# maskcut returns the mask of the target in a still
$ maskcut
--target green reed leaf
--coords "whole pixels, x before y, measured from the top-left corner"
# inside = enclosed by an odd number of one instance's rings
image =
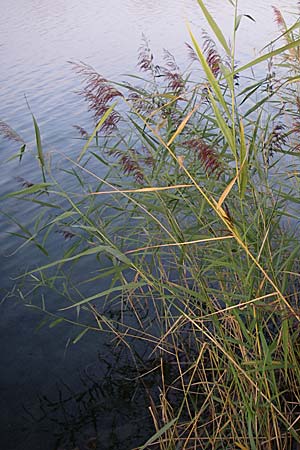
[[[115,102],[103,115],[95,128],[92,134],[85,145],[78,158],[78,162],[82,159],[89,147],[91,143],[94,139],[96,137],[97,133],[103,125],[106,120],[112,112],[117,104],[117,102]]]
[[[0,197],[1,200],[3,200],[7,198],[9,198],[26,195],[32,194],[40,192],[45,192],[47,188],[51,186],[51,183],[39,183],[41,184],[36,184],[27,188],[9,193],[4,196]]]
[[[116,292],[120,292],[124,293],[128,291],[133,291],[148,284],[145,282],[132,282],[124,285],[116,286],[100,292],[73,304],[67,307],[61,308],[60,311],[68,310],[71,309],[76,308],[95,300],[109,295]]]
[[[232,53],[221,30],[212,16],[207,9],[202,0],[198,0],[198,4],[199,4],[204,15],[215,35],[226,52],[228,56]]]
[[[153,443],[158,439],[172,427],[178,420],[178,418],[174,418],[174,419],[170,421],[166,424],[159,430],[142,446],[137,449],[139,450],[144,450],[148,448]]]
[[[196,52],[209,82],[219,102],[223,108],[227,115],[230,120],[231,116],[228,107],[224,98],[217,80],[216,79],[211,70],[201,49],[190,28],[188,24],[188,29],[194,46],[196,50]]]
[[[255,66],[256,65],[261,63],[275,56],[282,54],[286,51],[292,49],[292,48],[300,46],[300,39],[298,39],[293,42],[290,43],[259,57],[240,67],[236,69],[233,73],[233,75],[244,71]]]

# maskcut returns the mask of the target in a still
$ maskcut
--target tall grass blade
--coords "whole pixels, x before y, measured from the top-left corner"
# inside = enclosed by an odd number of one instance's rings
[[[212,16],[207,9],[203,1],[201,0],[197,0],[206,19],[215,35],[224,49],[228,56],[230,56],[231,52],[231,51],[221,30]]]
[[[227,104],[224,98],[220,88],[217,80],[213,74],[200,47],[191,30],[188,24],[189,35],[190,34],[193,44],[195,48],[200,61],[208,80],[208,81],[212,88],[216,96],[216,97],[226,113],[229,119],[231,119],[231,115],[228,108]]]
[[[240,195],[242,200],[245,196],[245,193],[248,181],[248,171],[247,150],[245,138],[245,133],[243,123],[241,119],[240,121],[240,170],[239,179]]]
[[[259,64],[276,56],[284,54],[286,51],[296,47],[300,47],[300,39],[298,39],[288,44],[259,57],[242,66],[237,68],[233,73],[234,75],[242,72],[250,68],[252,68],[256,65]]]
[[[113,293],[118,292],[125,293],[128,291],[132,291],[132,292],[138,288],[146,286],[146,282],[132,282],[124,285],[109,288],[82,300],[71,305],[67,307],[62,308],[59,310],[63,311],[75,308],[77,308],[97,299],[108,296]]]
[[[42,172],[43,181],[46,182],[45,171],[45,162],[44,158],[42,145],[40,132],[39,127],[36,120],[34,115],[32,113],[32,117],[34,125],[36,141],[37,148],[37,152],[38,158]]]
[[[91,248],[71,257],[61,259],[45,265],[39,267],[26,273],[28,275],[38,272],[43,271],[47,269],[73,261],[78,260],[84,257],[93,255],[99,253],[105,252],[115,257],[126,264],[131,265],[130,259],[116,249],[103,245],[98,245],[98,246]]]
[[[34,194],[44,192],[46,192],[47,188],[53,185],[50,183],[40,183],[18,191],[11,192],[1,197],[0,198],[2,200],[9,198],[21,196]]]
[[[237,153],[236,146],[233,133],[232,130],[227,124],[222,114],[222,113],[218,107],[216,102],[213,96],[210,91],[208,93],[213,109],[217,123],[220,128],[227,143],[233,154],[235,159],[237,159]]]
[[[166,424],[149,439],[143,446],[139,447],[138,446],[138,450],[143,450],[148,449],[151,445],[168,431],[178,420],[178,418],[174,418],[174,419],[170,421]]]

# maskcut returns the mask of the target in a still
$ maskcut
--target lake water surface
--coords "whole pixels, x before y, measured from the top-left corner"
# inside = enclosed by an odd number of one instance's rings
[[[189,64],[185,44],[189,39],[186,27],[187,19],[196,35],[201,36],[201,30],[207,27],[196,0],[154,0],[150,2],[139,0],[55,0],[51,2],[44,0],[0,0],[2,4],[0,20],[0,119],[10,124],[28,142],[34,142],[32,121],[25,99],[25,95],[40,126],[45,151],[58,150],[75,157],[81,151],[72,126],[89,124],[89,116],[86,111],[86,106],[75,92],[79,85],[79,81],[67,61],[83,61],[91,65],[108,79],[125,80],[125,73],[137,73],[137,54],[143,34],[149,39],[151,48],[159,60],[165,47],[175,56],[180,67],[185,68]],[[35,332],[35,327],[41,317],[8,299],[1,306],[1,383],[0,390],[1,412],[0,447],[7,450],[54,449],[53,429],[41,434],[36,421],[30,422],[24,412],[23,405],[32,412],[38,407],[37,394],[50,395],[55,392],[57,380],[67,380],[74,389],[80,389],[79,372],[84,368],[94,364],[97,352],[104,353],[106,337],[89,336],[78,344],[66,349],[66,344],[72,335],[72,330],[57,327]],[[265,44],[275,36],[276,26],[271,5],[277,6],[288,15],[297,11],[297,2],[292,0],[239,0],[239,12],[251,15],[256,22],[244,18],[239,30],[237,52],[242,63],[254,57]],[[34,249],[25,247],[22,251],[16,251],[21,242],[6,234],[17,229],[7,220],[1,218],[1,291],[4,296],[14,285],[13,276],[21,272],[40,257]],[[27,158],[20,167],[14,162],[2,166],[0,181],[0,190],[3,194],[15,189],[17,175],[34,182],[40,177],[35,162]],[[228,0],[210,0],[207,5],[228,38],[232,27],[232,8]],[[0,144],[0,161],[5,161],[12,153],[13,147],[3,140]],[[121,448],[114,445],[110,434],[106,432],[102,449]],[[32,208],[18,213],[25,224],[35,212]],[[125,423],[121,423],[118,433],[123,433]],[[30,432],[31,425],[37,431],[33,436]],[[104,371],[100,364],[96,370]],[[54,249],[58,242],[53,242]]]

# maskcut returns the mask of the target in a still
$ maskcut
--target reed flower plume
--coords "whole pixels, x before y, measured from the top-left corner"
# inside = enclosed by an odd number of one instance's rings
[[[288,31],[288,27],[283,15],[279,9],[277,7],[273,6],[274,15],[275,17],[275,21],[285,40],[289,45],[291,43],[300,36],[298,34],[297,32],[295,35],[293,31]],[[293,59],[297,61],[297,67],[298,67],[300,56],[300,50],[298,45],[297,47],[291,48],[289,50],[289,58]],[[299,17],[297,21],[298,23],[299,26]],[[298,68],[297,71],[298,73]]]
[[[73,129],[74,127],[78,132],[82,138],[87,138],[89,137],[89,133],[82,127],[78,125],[73,125]]]
[[[100,120],[103,115],[110,107],[113,100],[118,97],[123,97],[123,94],[118,90],[92,67],[81,62],[79,63],[71,62],[76,73],[77,73],[82,77],[84,86],[82,90],[79,93],[89,105],[88,109],[92,112],[96,123]],[[120,114],[116,111],[113,111],[106,120],[101,129],[103,132],[109,134],[117,128],[117,125],[121,118]]]
[[[199,59],[194,49],[189,43],[185,42],[186,48],[187,46],[188,54],[188,55],[191,61],[192,62],[196,61],[199,62]]]
[[[164,53],[163,55],[166,66],[161,68],[161,71],[163,75],[168,82],[168,87],[174,91],[178,93],[183,89],[185,84],[177,64],[174,57],[168,50],[164,49]]]
[[[123,167],[124,174],[133,175],[135,179],[138,183],[142,183],[144,179],[144,175],[138,162],[134,159],[132,155],[133,151],[130,149],[127,154],[122,155],[120,159],[120,161]]]
[[[202,33],[203,41],[203,52],[206,58],[207,63],[215,77],[219,76],[220,71],[221,57],[218,52],[214,40],[209,36],[207,32],[203,31]],[[187,48],[189,58],[191,62],[198,61],[199,63],[199,59],[194,49],[190,44],[186,42],[185,44]]]
[[[282,33],[284,33],[286,30],[286,26],[285,21],[281,12],[277,7],[273,6],[272,7],[274,12],[275,20],[275,21],[279,28]]]
[[[16,177],[16,181],[22,185],[22,187],[26,188],[30,188],[30,187],[34,186],[34,183],[31,182],[27,180],[22,177],[18,177],[20,176]]]
[[[151,113],[155,107],[152,100],[151,96],[145,91],[140,90],[140,93],[135,92],[131,92],[128,97],[132,105],[134,111],[135,111],[142,114],[146,114],[146,115]]]
[[[142,147],[140,151],[133,148],[130,148],[125,151],[117,148],[112,149],[107,153],[111,156],[115,157],[121,166],[125,175],[129,175],[133,176],[138,183],[141,184],[144,182],[145,174],[145,167],[153,167],[154,163],[154,159],[146,147]]]
[[[221,58],[216,48],[216,45],[213,39],[212,39],[204,30],[202,34],[204,41],[203,45],[203,49],[206,59],[207,63],[215,77],[219,76],[220,70]]]
[[[140,47],[139,46],[138,57],[138,66],[141,71],[146,72],[151,72],[153,76],[154,76],[158,75],[160,71],[160,67],[159,66],[154,64],[154,56],[150,48],[148,39],[147,39],[145,35],[143,33],[142,38],[142,43]]]
[[[295,119],[293,123],[293,127],[291,131],[292,133],[296,135],[297,139],[297,141],[299,140],[298,137],[300,133],[300,119]],[[298,152],[300,148],[300,144],[298,143],[296,143],[295,148]]]
[[[263,146],[263,149],[265,157],[267,164],[269,164],[271,156],[272,158],[276,152],[280,151],[286,146],[287,142],[287,134],[285,131],[285,125],[281,123],[277,123],[273,128]]]
[[[25,142],[22,137],[5,122],[4,121],[0,121],[0,135],[4,138],[8,140],[18,142],[22,144],[25,144]]]
[[[58,233],[62,235],[65,240],[70,240],[76,236],[77,235],[68,229],[63,228],[59,228],[55,231]]]
[[[193,138],[183,142],[183,146],[193,150],[202,164],[208,176],[215,174],[218,179],[223,171],[220,161],[216,152],[212,147],[207,144],[200,138]]]

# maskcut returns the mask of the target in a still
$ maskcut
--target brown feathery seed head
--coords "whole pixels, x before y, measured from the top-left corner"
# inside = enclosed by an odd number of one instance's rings
[[[166,63],[166,67],[164,67],[160,68],[161,71],[163,75],[168,82],[168,87],[174,91],[181,91],[184,87],[184,83],[181,73],[180,75],[180,70],[176,62],[174,57],[168,50],[164,49],[164,56],[163,56]]]
[[[120,158],[120,161],[123,166],[124,174],[132,174],[135,178],[138,183],[142,183],[144,179],[144,176],[142,171],[140,167],[136,161],[128,154],[124,155]]]
[[[207,63],[211,70],[214,76],[216,77],[220,72],[221,57],[217,51],[215,42],[213,40],[204,30],[202,34],[202,35],[204,39],[203,49],[206,59]]]
[[[275,153],[279,151],[286,145],[287,139],[287,135],[285,131],[286,126],[281,123],[277,123],[273,128],[271,132],[268,137],[267,141],[264,143],[263,148],[267,164],[271,163],[270,162],[270,158],[274,156],[274,152]]]
[[[285,32],[285,22],[283,16],[281,12],[277,7],[273,6],[272,5],[273,12],[274,10],[275,20],[281,31]]]
[[[165,71],[164,75],[165,77],[168,81],[168,87],[174,91],[182,91],[182,90],[184,87],[184,82],[181,75],[178,73],[173,73],[169,71]]]
[[[195,151],[199,159],[203,165],[206,172],[208,176],[209,176],[215,173],[218,179],[223,170],[218,157],[214,149],[205,143],[202,139],[198,138],[194,138],[183,142],[183,146],[187,147]]]
[[[143,42],[139,49],[138,56],[138,65],[141,71],[147,72],[148,71],[152,72],[154,68],[153,61],[154,58],[149,46],[149,42],[143,33],[142,38]]]
[[[199,63],[199,59],[194,49],[189,43],[185,42],[185,44],[188,50],[188,55],[191,61],[191,62],[198,61]]]
[[[155,107],[155,106],[152,101],[148,101],[150,100],[144,97],[144,96],[137,93],[131,93],[128,97],[128,98],[131,102],[134,109],[139,113],[145,113],[147,114],[151,112]],[[146,93],[145,91],[145,95],[149,95]]]
[[[107,134],[110,134],[117,129],[117,125],[121,119],[121,115],[116,111],[112,111],[105,121],[100,130]]]
[[[167,49],[163,49],[163,58],[169,70],[170,70],[173,72],[179,72],[179,68],[176,62],[174,55],[171,54]]]
[[[2,121],[0,121],[0,135],[1,135],[6,139],[24,144],[25,144],[25,142],[18,133],[9,126],[6,122]]]
[[[63,236],[65,240],[69,240],[76,236],[76,234],[69,230],[65,229],[59,229],[55,231],[58,233],[63,235],[61,236]]]
[[[85,129],[78,125],[73,125],[73,129],[74,127],[79,133],[81,137],[88,138],[89,136],[89,134]]]
[[[114,87],[101,75],[96,72],[95,69],[88,65],[83,63],[77,63],[71,62],[75,71],[83,77],[84,88],[79,93],[87,102],[89,106],[88,109],[93,113],[95,121],[97,122],[109,108],[111,101],[118,97],[123,97],[123,94]],[[116,128],[121,117],[119,113],[113,111],[105,122],[101,130],[109,134]]]
[[[23,187],[28,188],[34,186],[34,183],[31,182],[23,178],[18,176],[17,178],[16,176],[16,181],[18,181]]]

